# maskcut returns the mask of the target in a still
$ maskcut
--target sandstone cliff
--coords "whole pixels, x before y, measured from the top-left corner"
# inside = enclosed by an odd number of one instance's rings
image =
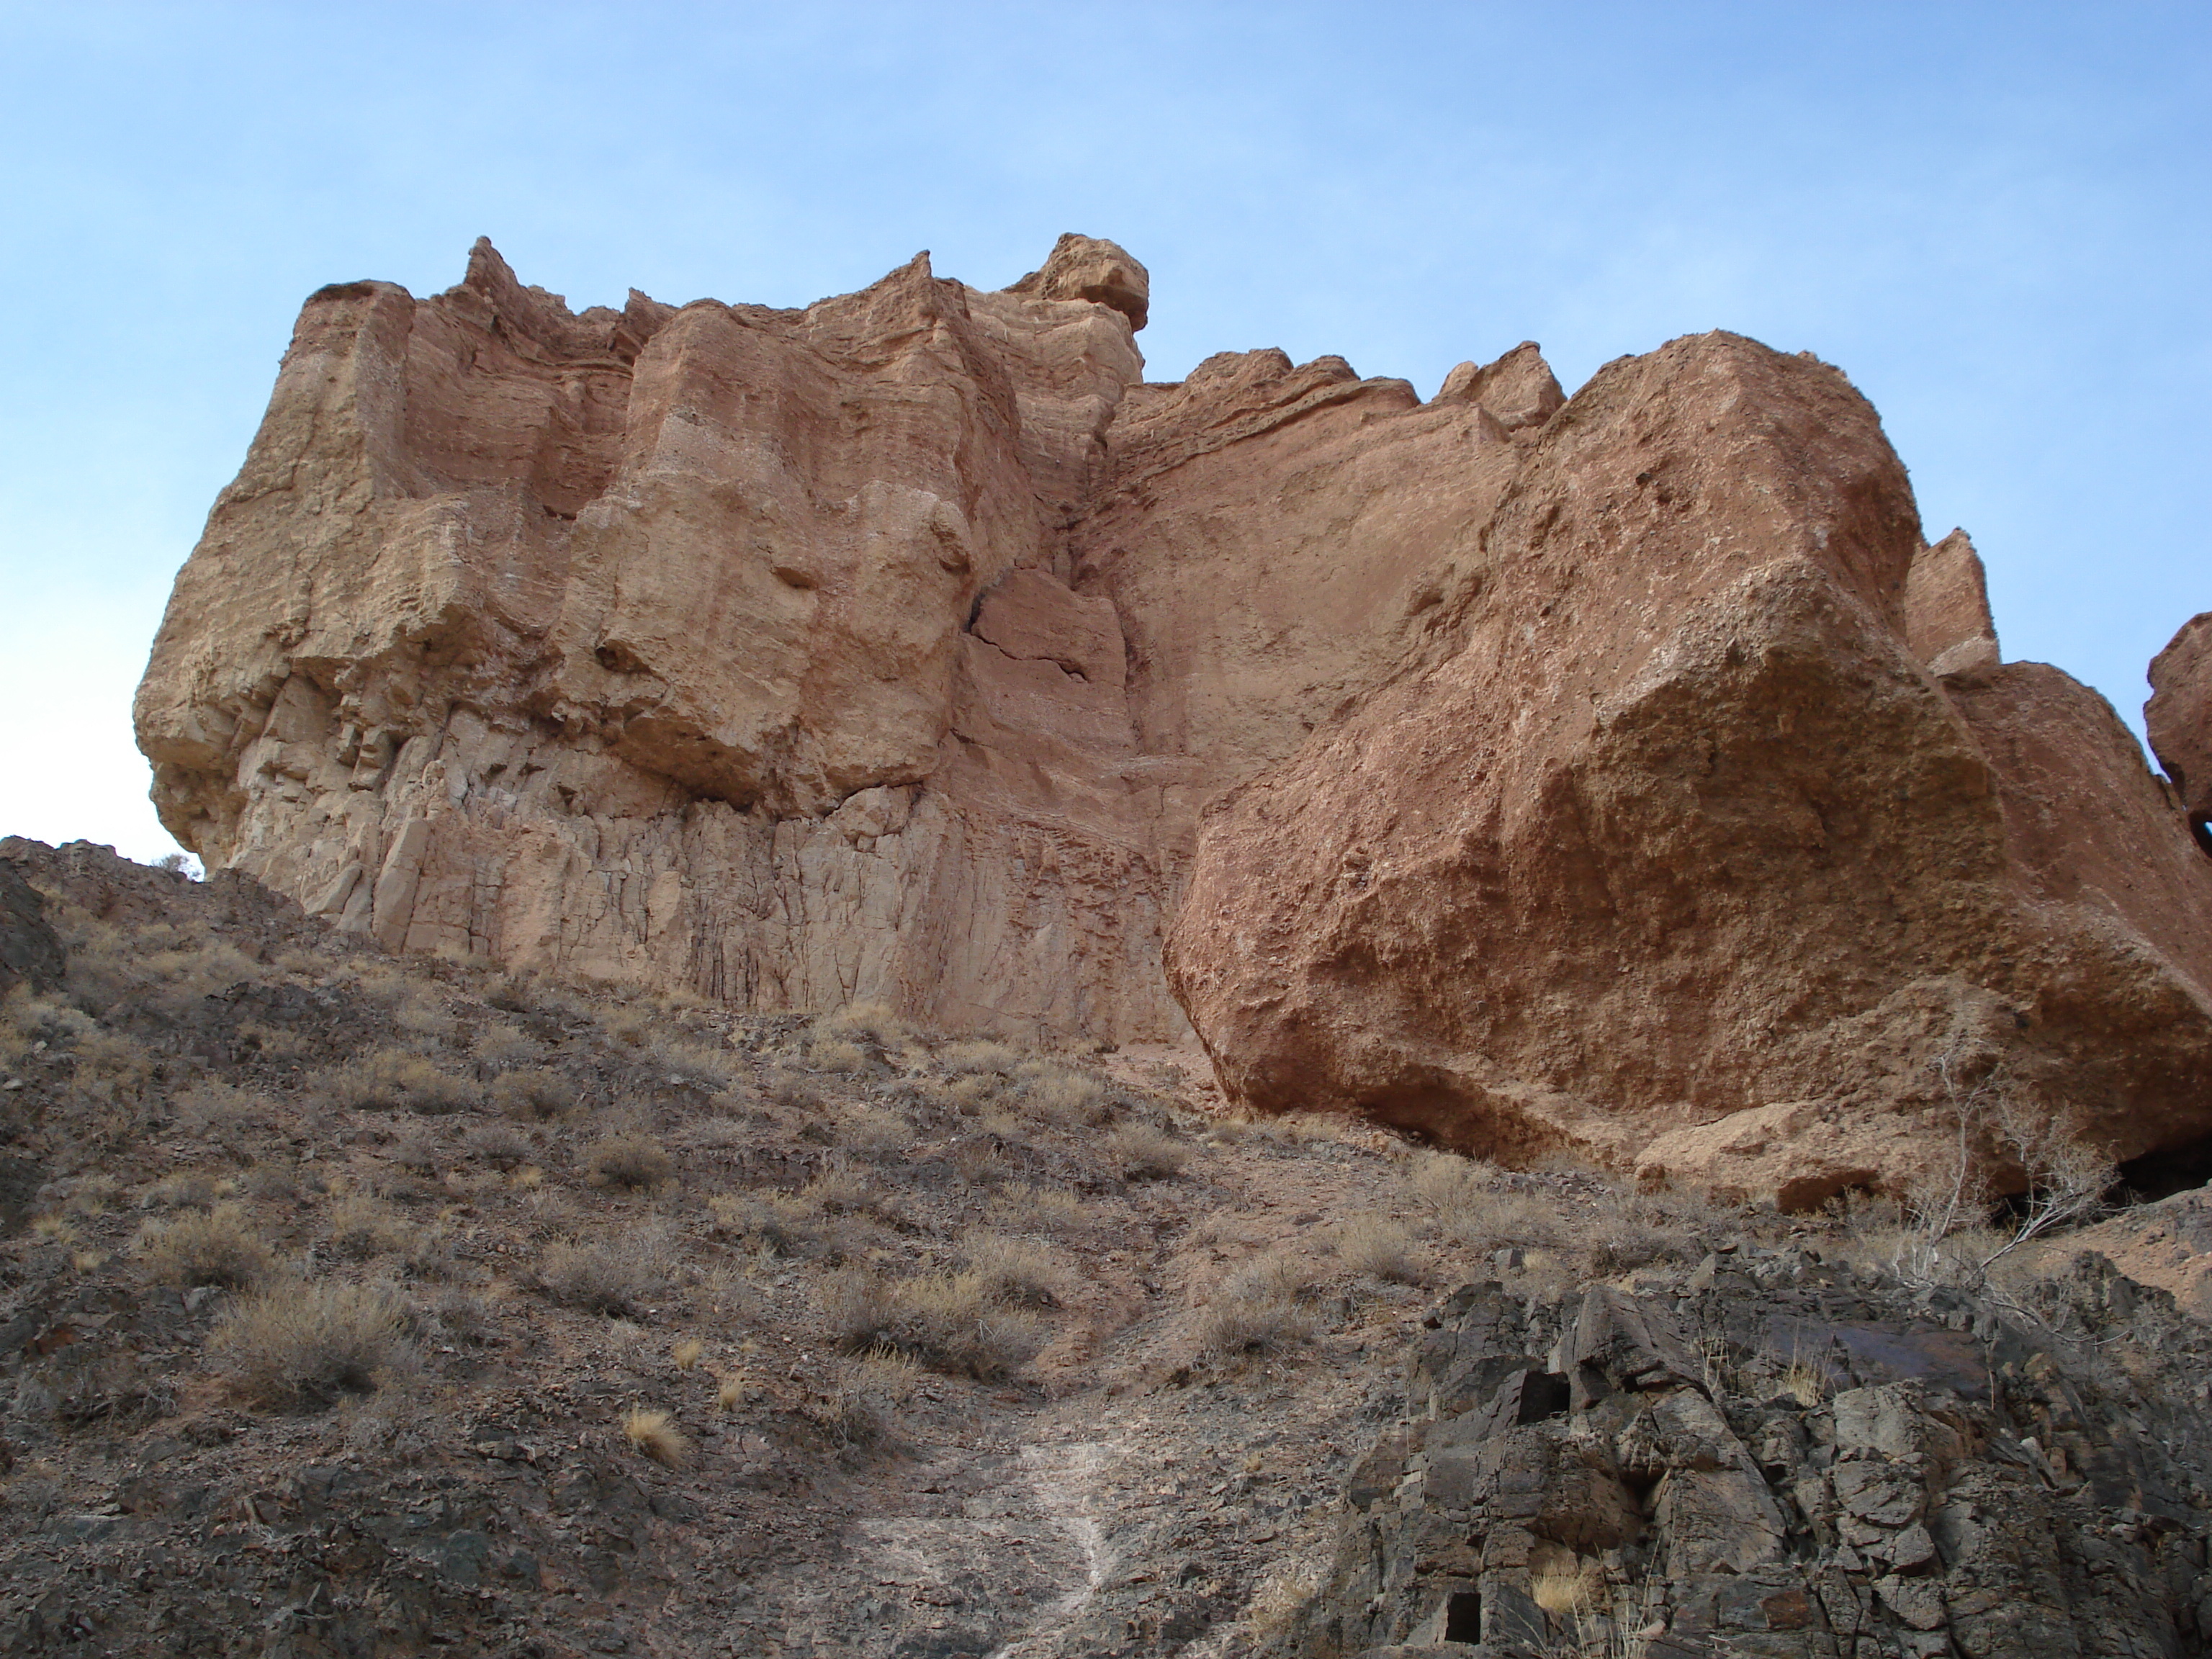
[[[1377,671],[1380,646],[1428,565],[1474,533],[1512,470],[1504,425],[1559,392],[1529,348],[1498,374],[1502,417],[1467,389],[1425,410],[1401,381],[1361,381],[1338,359],[1294,368],[1277,352],[1223,356],[1177,386],[1141,385],[1146,272],[1112,243],[1066,237],[1042,270],[994,295],[934,277],[924,256],[866,291],[790,313],[707,302],[570,313],[479,244],[460,287],[424,301],[383,283],[328,288],[307,302],[254,449],[179,579],[137,706],[164,821],[213,866],[242,869],[387,945],[495,957],[519,968],[667,984],[769,1009],[881,998],[943,1023],[1122,1039],[1187,1033],[1158,969],[1158,948],[1202,801],[1293,747]]]
[[[1403,383],[1266,350],[1216,356],[1171,386],[1143,381],[1144,268],[1112,243],[1066,236],[1041,270],[995,294],[935,276],[923,255],[867,290],[796,310],[647,300],[574,314],[478,244],[461,285],[428,300],[368,282],[310,298],[252,452],[179,580],[137,710],[164,819],[186,845],[389,945],[697,993],[762,1010],[881,1000],[943,1025],[1126,1042],[1198,1032],[1233,1099],[1258,1109],[1346,1108],[1504,1157],[1571,1142],[1615,1163],[1813,1200],[1843,1186],[1894,1184],[1923,1164],[1963,1096],[1996,1086],[2082,1118],[2124,1156],[2212,1131],[2212,867],[2102,700],[2051,670],[2000,662],[1978,557],[1962,532],[1925,544],[1905,474],[1867,405],[1834,368],[1717,334],[1612,364],[1569,402],[1533,344],[1455,371],[1425,404]]]

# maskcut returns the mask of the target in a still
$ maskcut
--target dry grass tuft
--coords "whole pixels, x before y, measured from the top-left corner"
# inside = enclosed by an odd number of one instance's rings
[[[1053,1250],[1029,1239],[979,1231],[969,1234],[962,1245],[966,1267],[981,1279],[986,1297],[1000,1304],[1050,1309],[1060,1306],[1066,1283],[1065,1267]]]
[[[623,1435],[634,1449],[654,1462],[669,1468],[679,1467],[689,1453],[690,1439],[678,1428],[668,1411],[648,1408],[634,1408],[626,1414],[623,1422]]]
[[[842,1037],[818,1034],[809,1042],[807,1058],[818,1070],[836,1074],[852,1074],[866,1071],[872,1064],[867,1052],[858,1044]]]
[[[531,1068],[507,1073],[495,1080],[490,1091],[494,1108],[507,1117],[543,1121],[566,1115],[574,1109],[577,1097],[572,1085],[555,1073],[541,1068]]]
[[[581,1310],[608,1316],[629,1316],[641,1312],[668,1288],[670,1274],[669,1247],[658,1230],[638,1228],[604,1237],[561,1240],[546,1249],[535,1273],[538,1286],[551,1300]]]
[[[327,1406],[343,1395],[370,1393],[410,1355],[402,1335],[404,1310],[379,1287],[318,1281],[255,1295],[225,1316],[210,1338],[209,1348],[240,1393],[262,1406],[310,1410]]]
[[[814,1032],[828,1038],[872,1043],[884,1049],[893,1049],[909,1041],[913,1034],[908,1024],[881,1001],[854,1004],[823,1017],[814,1024]]]
[[[149,1274],[159,1282],[179,1288],[213,1285],[235,1290],[247,1289],[268,1277],[276,1262],[269,1245],[255,1232],[238,1205],[222,1204],[203,1214],[187,1215],[147,1230],[139,1249]]]
[[[1105,1138],[1103,1149],[1109,1162],[1125,1180],[1165,1180],[1179,1175],[1186,1166],[1189,1154],[1186,1145],[1159,1131],[1141,1124],[1131,1123],[1122,1125]]]
[[[605,1136],[587,1149],[580,1163],[587,1182],[594,1187],[615,1187],[629,1190],[651,1190],[673,1178],[674,1163],[664,1147],[651,1137],[634,1133]]]
[[[704,1344],[696,1339],[685,1339],[676,1343],[672,1351],[672,1359],[678,1370],[687,1372],[697,1367],[705,1354]]]
[[[1416,1243],[1406,1228],[1389,1219],[1370,1217],[1350,1221],[1339,1229],[1334,1237],[1335,1250],[1346,1268],[1355,1273],[1387,1283],[1417,1285],[1425,1282],[1428,1269]]]
[[[1563,1554],[1539,1564],[1531,1577],[1530,1596],[1547,1613],[1562,1620],[1586,1617],[1598,1604],[1603,1587],[1602,1576],[1595,1563]]]
[[[442,1071],[424,1055],[404,1048],[388,1048],[375,1051],[364,1060],[325,1071],[315,1091],[320,1104],[347,1109],[409,1110],[426,1115],[442,1115],[465,1109],[476,1104],[480,1092],[473,1083]]]
[[[331,1205],[325,1216],[325,1237],[333,1253],[343,1259],[362,1261],[403,1249],[408,1238],[409,1225],[385,1203],[368,1194],[353,1194],[339,1199]]]
[[[1025,1310],[1006,1307],[994,1300],[983,1276],[972,1271],[894,1280],[869,1267],[853,1267],[836,1276],[825,1289],[824,1304],[841,1346],[857,1354],[881,1348],[903,1354],[933,1370],[991,1381],[1006,1376],[1042,1350],[1049,1334],[1042,1321]]]
[[[1198,1347],[1205,1358],[1226,1358],[1254,1353],[1273,1353],[1311,1339],[1316,1322],[1305,1299],[1313,1282],[1310,1267],[1293,1255],[1276,1252],[1247,1265],[1224,1280],[1202,1309],[1198,1325]]]

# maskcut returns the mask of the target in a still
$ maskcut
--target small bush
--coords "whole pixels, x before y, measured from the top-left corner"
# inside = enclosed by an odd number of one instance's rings
[[[902,1150],[915,1143],[913,1124],[896,1111],[861,1106],[842,1114],[834,1123],[834,1132],[840,1143],[852,1151],[866,1153],[883,1153]]]
[[[597,1187],[611,1186],[630,1190],[650,1190],[670,1180],[675,1172],[672,1159],[659,1141],[640,1133],[620,1133],[602,1138],[586,1151],[580,1163],[587,1182]]]
[[[530,1140],[505,1123],[483,1125],[471,1131],[466,1142],[471,1156],[501,1171],[514,1169],[527,1160],[532,1150]]]
[[[222,1204],[204,1214],[187,1215],[149,1231],[140,1249],[149,1273],[157,1281],[181,1289],[210,1285],[235,1290],[248,1289],[268,1275],[276,1265],[273,1252],[252,1228],[238,1205]]]
[[[491,1087],[491,1100],[495,1109],[511,1118],[543,1121],[562,1116],[575,1109],[577,1098],[574,1087],[555,1073],[541,1068],[529,1068],[508,1073],[497,1079]]]
[[[1425,1266],[1412,1236],[1404,1227],[1387,1219],[1366,1218],[1347,1223],[1338,1231],[1334,1243],[1339,1257],[1352,1273],[1388,1283],[1419,1285],[1426,1278]]]
[[[1051,1249],[1027,1239],[980,1231],[969,1235],[962,1249],[967,1268],[981,1279],[986,1297],[1000,1304],[1049,1308],[1059,1307],[1066,1276],[1062,1266]]]
[[[325,1239],[333,1254],[343,1259],[359,1261],[398,1250],[405,1245],[410,1230],[406,1223],[382,1201],[364,1193],[343,1197],[331,1205],[325,1217]]]
[[[1140,1124],[1129,1123],[1116,1129],[1104,1139],[1104,1151],[1110,1164],[1125,1180],[1163,1180],[1179,1176],[1188,1161],[1188,1149],[1182,1143],[1160,1132]]]
[[[867,1070],[872,1063],[868,1053],[857,1044],[841,1037],[817,1036],[808,1043],[808,1060],[821,1071],[840,1074],[852,1074]]]
[[[842,1236],[834,1225],[824,1221],[812,1203],[793,1194],[742,1192],[714,1195],[708,1202],[718,1233],[780,1256],[793,1257],[811,1255],[841,1256],[843,1253]]]
[[[1112,1115],[1112,1105],[1107,1087],[1100,1079],[1054,1061],[1040,1060],[1024,1063],[1018,1070],[1024,1102],[1039,1118],[1063,1127],[1086,1127],[1100,1126]]]
[[[210,1351],[241,1394],[264,1406],[311,1410],[327,1406],[343,1395],[370,1393],[409,1356],[402,1334],[403,1309],[380,1287],[317,1281],[255,1295],[226,1315],[210,1338]]]
[[[670,1413],[664,1410],[639,1408],[629,1411],[623,1422],[623,1437],[633,1448],[649,1459],[671,1468],[681,1465],[688,1454],[690,1441],[676,1425]]]
[[[817,1019],[813,1030],[826,1037],[871,1042],[884,1049],[896,1048],[911,1037],[911,1028],[887,1006],[878,1001],[854,1004]]]
[[[424,1056],[405,1049],[389,1048],[376,1051],[357,1065],[331,1069],[324,1074],[319,1092],[325,1103],[347,1109],[409,1110],[427,1115],[441,1115],[465,1109],[475,1104],[479,1094],[474,1084],[442,1071]]]
[[[1311,1339],[1316,1323],[1304,1300],[1312,1281],[1305,1266],[1292,1257],[1279,1254],[1264,1257],[1232,1274],[1217,1289],[1202,1310],[1198,1324],[1198,1346],[1202,1355],[1220,1358],[1277,1352]]]
[[[569,1239],[556,1243],[546,1249],[535,1275],[540,1288],[551,1300],[581,1310],[609,1316],[632,1316],[641,1312],[668,1288],[671,1266],[666,1242],[658,1231],[641,1228],[592,1240]]]
[[[489,1064],[503,1067],[525,1066],[544,1059],[545,1046],[518,1028],[502,1022],[489,1025],[477,1034],[471,1046],[476,1056]]]
[[[825,1305],[841,1346],[855,1353],[882,1348],[908,1355],[933,1370],[991,1381],[1006,1376],[1042,1351],[1049,1334],[1041,1320],[1023,1310],[1004,1308],[993,1300],[982,1276],[972,1272],[893,1280],[870,1268],[850,1268],[837,1275],[825,1290]]]
[[[985,1040],[970,1040],[948,1044],[935,1057],[941,1070],[953,1075],[988,1075],[1011,1079],[1020,1066],[1022,1057],[1018,1052],[1005,1043]]]

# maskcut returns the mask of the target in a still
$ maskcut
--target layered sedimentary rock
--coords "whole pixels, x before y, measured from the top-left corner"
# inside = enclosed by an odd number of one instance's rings
[[[998,294],[935,277],[923,256],[869,289],[797,311],[647,300],[574,315],[479,244],[462,285],[427,300],[375,282],[325,289],[305,307],[261,433],[179,580],[137,705],[164,821],[212,866],[240,868],[392,946],[489,957],[513,966],[674,986],[769,1007],[882,998],[945,1024],[1104,1038],[1172,1037],[1187,1030],[1159,973],[1158,948],[1202,801],[1294,746],[1378,671],[1383,636],[1427,564],[1476,530],[1512,471],[1504,425],[1559,390],[1530,348],[1498,368],[1493,410],[1470,391],[1425,410],[1402,381],[1362,381],[1334,358],[1296,368],[1277,352],[1223,356],[1176,387],[1141,384],[1146,273],[1113,243],[1066,236],[1042,269]]]
[[[1505,1157],[1576,1145],[1619,1164],[1812,1204],[1845,1187],[1899,1187],[1957,1144],[1958,1123],[2011,1100],[2076,1123],[2123,1158],[2189,1139],[2212,1122],[2212,872],[2108,706],[2055,669],[1997,663],[1977,562],[1962,536],[1925,548],[1905,478],[1870,409],[1834,368],[1715,334],[1610,365],[1547,424],[1469,556],[1442,566],[1416,656],[1347,715],[1243,787],[1208,819],[1170,950],[1170,974],[1231,1097],[1261,1109],[1346,1108]]]
[[[185,844],[385,943],[784,1008],[878,998],[942,1024],[1113,1041],[1200,1036],[1231,1097],[1257,1109],[1346,1108],[1507,1158],[1571,1143],[1620,1164],[1811,1202],[1843,1187],[1905,1181],[1998,1096],[2073,1114],[2123,1157],[2212,1132],[2212,866],[2102,700],[2051,669],[2001,663],[1978,558],[1962,532],[1925,544],[1904,472],[1867,405],[1834,368],[1717,334],[1612,364],[1569,401],[1532,343],[1452,372],[1437,394],[1265,350],[1218,355],[1176,384],[1146,383],[1134,337],[1151,301],[1144,268],[1113,243],[1065,236],[1041,270],[997,293],[936,277],[924,255],[866,290],[789,312],[708,301],[571,312],[479,245],[459,287],[425,300],[375,282],[326,289],[307,302],[254,448],[177,583],[137,711],[164,819]],[[2203,662],[2188,630],[2162,662],[2152,731],[2183,792],[2202,789]]]

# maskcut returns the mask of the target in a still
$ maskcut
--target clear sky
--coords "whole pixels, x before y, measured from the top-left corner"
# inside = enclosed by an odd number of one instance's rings
[[[2138,721],[2145,662],[2212,594],[2204,496],[2212,475],[2212,4],[1644,0],[1602,3],[1042,4],[24,4],[0,0],[0,300],[10,325],[0,444],[0,832],[107,842],[142,859],[167,852],[130,737],[129,702],[172,577],[246,450],[301,300],[325,282],[377,276],[428,293],[458,281],[472,238],[488,233],[523,277],[585,305],[648,294],[794,305],[863,285],[927,246],[939,274],[1000,287],[1035,266],[1065,228],[1120,240],[1152,271],[1152,375],[1172,380],[1211,351],[1273,345],[1434,388],[1452,364],[1537,338],[1570,391],[1607,359],[1718,325],[1840,363],[1875,403],[1913,476],[1930,538],[1963,523],[1985,556],[2005,653],[2066,667]]]

